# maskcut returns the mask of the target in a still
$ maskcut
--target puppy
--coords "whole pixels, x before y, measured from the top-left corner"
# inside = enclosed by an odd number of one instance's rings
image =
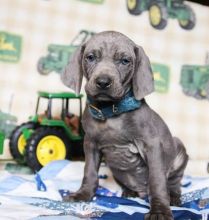
[[[145,215],[145,219],[169,220],[173,219],[170,205],[179,205],[181,192],[180,187],[180,182],[188,160],[188,156],[184,147],[180,140],[172,136],[167,126],[160,116],[151,109],[145,101],[144,97],[154,91],[154,85],[152,72],[149,60],[143,49],[121,33],[110,31],[106,31],[95,35],[86,43],[81,46],[77,50],[72,56],[62,75],[62,81],[77,93],[80,92],[83,75],[87,81],[85,88],[88,101],[83,116],[82,123],[85,134],[84,142],[85,160],[85,164],[84,177],[80,189],[76,192],[65,198],[66,201],[90,201],[94,195],[98,185],[98,171],[102,156],[111,170],[115,179],[123,187],[123,196],[138,196],[141,198],[148,196],[151,205],[150,212]]]

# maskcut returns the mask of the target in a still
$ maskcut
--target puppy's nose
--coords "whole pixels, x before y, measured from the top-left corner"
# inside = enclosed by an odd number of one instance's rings
[[[101,76],[103,77],[98,77],[96,80],[96,86],[101,89],[108,89],[110,86],[112,82],[110,78],[107,76]]]

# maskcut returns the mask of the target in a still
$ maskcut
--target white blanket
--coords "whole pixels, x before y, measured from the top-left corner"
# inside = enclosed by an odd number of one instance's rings
[[[97,190],[97,195],[92,202],[68,203],[62,202],[61,192],[69,191],[72,192],[79,189],[83,175],[84,162],[72,162],[63,160],[53,162],[41,169],[38,174],[32,175],[17,175],[11,174],[5,171],[1,171],[0,184],[0,220],[22,220],[31,219],[35,220],[42,219],[46,220],[61,219],[91,219],[91,218],[104,220],[109,219],[143,219],[143,214],[149,211],[149,203],[140,199],[125,199],[120,197],[121,193],[121,189],[113,179],[111,173],[107,167],[103,166],[99,170],[100,178],[99,185],[102,187]],[[172,207],[172,209],[175,219],[192,219],[196,220],[200,219],[209,220],[209,178],[197,178],[185,177],[183,182],[182,193],[182,201],[185,205],[181,208],[177,207]],[[42,191],[38,190],[38,186],[40,186]]]

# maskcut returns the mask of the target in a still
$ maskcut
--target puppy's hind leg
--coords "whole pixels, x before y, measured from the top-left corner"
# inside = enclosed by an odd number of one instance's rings
[[[115,175],[114,177],[113,175],[114,179],[121,188],[122,190],[122,197],[129,198],[127,197],[132,197],[133,198],[138,197],[138,196],[137,192],[134,191],[128,188],[120,181],[116,178],[115,179]]]
[[[134,198],[139,197],[137,192],[136,192],[125,187],[123,187],[122,190],[123,190],[122,195],[122,197],[129,198],[127,197],[131,197]]]
[[[169,173],[168,180],[168,187],[170,194],[170,204],[176,206],[180,206],[181,204],[181,199],[180,201],[181,193],[181,182],[184,172],[186,166],[188,161],[188,156],[186,153],[186,152],[185,148],[183,144],[178,138],[174,137],[174,141],[176,145],[177,149],[177,155],[174,161],[171,172]]]
[[[147,192],[145,190],[140,192],[135,191],[130,189],[122,183],[115,178],[114,178],[117,183],[119,184],[122,189],[122,197],[128,198],[132,197],[130,198],[136,198],[138,197],[142,199],[146,198],[147,194]]]

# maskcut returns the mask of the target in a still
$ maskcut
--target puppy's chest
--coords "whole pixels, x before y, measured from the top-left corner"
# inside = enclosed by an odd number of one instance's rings
[[[143,158],[142,159],[142,155],[135,144],[133,143],[126,143],[128,144],[120,145],[115,144],[103,145],[103,148],[102,146],[101,151],[104,156],[106,162],[110,168],[113,168],[119,170],[136,170],[137,167],[144,166],[145,164],[145,162]]]
[[[109,120],[104,123],[92,123],[91,128],[90,135],[96,142],[97,146],[104,156],[106,161],[110,167],[122,170],[129,170],[133,169],[143,163],[144,150],[144,146],[141,141],[136,139],[134,135],[134,128],[126,123],[122,120]]]
[[[92,137],[100,146],[102,149],[102,145],[113,144],[123,144],[130,141],[133,137],[132,137],[130,129],[127,129],[128,127],[124,122],[123,120],[118,120],[114,118],[113,119],[109,119],[104,122],[96,121],[92,121],[89,132],[87,129],[86,133],[88,133],[90,137]]]

